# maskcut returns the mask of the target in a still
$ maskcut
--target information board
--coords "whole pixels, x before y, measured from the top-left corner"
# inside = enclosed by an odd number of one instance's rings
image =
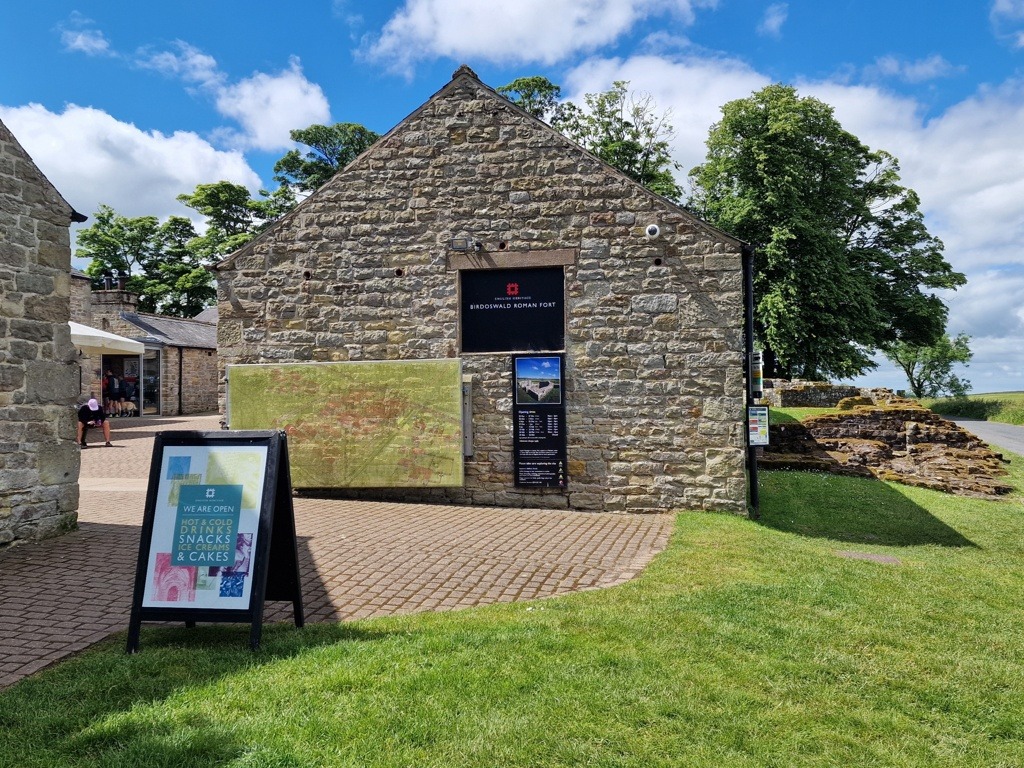
[[[303,624],[300,582],[286,438],[283,432],[208,432],[170,431],[157,434],[154,446],[141,538],[127,651],[138,651],[141,621],[244,621],[252,624],[251,645],[258,648],[265,599],[292,600],[297,627]]]
[[[466,353],[558,351],[564,349],[565,327],[564,272],[562,267],[480,270],[464,270],[460,272],[461,334],[461,349]]]
[[[552,487],[565,488],[567,484],[567,446],[563,359],[561,355],[545,356],[513,356],[513,455],[515,485],[525,487]]]
[[[748,444],[751,446],[765,446],[769,444],[769,410],[767,406],[750,406],[748,409]]]
[[[232,365],[227,367],[228,423],[232,429],[287,431],[292,459],[291,476],[295,488],[349,488],[458,487],[464,480],[462,378],[461,359],[365,361],[244,365]]]

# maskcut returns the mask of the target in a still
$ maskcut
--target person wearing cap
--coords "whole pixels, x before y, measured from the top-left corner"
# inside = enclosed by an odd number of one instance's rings
[[[78,409],[77,440],[83,449],[87,447],[85,436],[89,427],[96,426],[101,427],[108,447],[112,446],[110,439],[110,426],[105,412],[97,400],[93,398]]]

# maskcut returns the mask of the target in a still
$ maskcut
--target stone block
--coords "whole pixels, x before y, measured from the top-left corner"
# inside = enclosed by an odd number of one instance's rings
[[[37,361],[26,364],[26,394],[28,402],[43,403],[71,403],[78,393],[77,376],[77,370],[75,366],[62,362]]]

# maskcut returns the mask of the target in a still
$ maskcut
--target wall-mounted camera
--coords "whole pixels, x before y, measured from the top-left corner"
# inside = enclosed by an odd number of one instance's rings
[[[654,224],[650,224],[645,227],[645,234],[646,238],[652,240],[657,238],[660,234],[660,229],[658,225]]]

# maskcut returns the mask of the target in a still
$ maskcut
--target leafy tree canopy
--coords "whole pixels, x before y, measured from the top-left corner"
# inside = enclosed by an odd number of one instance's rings
[[[152,216],[130,218],[119,215],[110,206],[103,205],[93,218],[93,225],[78,232],[76,256],[92,259],[84,271],[93,278],[93,287],[102,288],[104,275],[126,275],[125,289],[139,295],[139,311],[191,318],[216,298],[212,275],[205,269],[202,260],[188,245],[197,238],[192,222],[183,217],[172,216],[162,225]]]
[[[813,98],[800,98],[793,87],[776,84],[722,107],[722,119],[709,130],[707,162],[691,170],[692,196],[688,204],[699,216],[755,246],[755,330],[779,374],[811,379],[856,376],[876,366],[870,354],[898,343],[927,347],[940,339],[945,330],[947,308],[932,289],[954,289],[966,282],[943,258],[943,244],[926,230],[917,193],[900,185],[898,160],[884,151],[873,151],[841,127],[829,106]]]
[[[521,77],[505,85],[494,89],[499,93],[537,118],[553,124],[561,118],[563,109],[561,101],[561,88],[542,76]]]
[[[124,274],[129,275],[143,271],[156,254],[156,235],[160,224],[156,217],[146,216],[131,218],[121,216],[110,206],[102,205],[94,215],[92,224],[78,232],[76,257],[93,259],[86,269],[86,273],[97,279],[106,274]]]
[[[197,185],[193,192],[179,195],[176,199],[205,217],[207,226],[201,235],[187,218],[172,216],[162,225],[155,216],[123,217],[104,204],[94,216],[92,225],[78,233],[76,256],[92,259],[85,271],[94,278],[94,287],[101,288],[103,275],[127,275],[126,288],[140,295],[139,310],[191,318],[215,300],[214,280],[207,268],[223,256],[239,248],[296,205],[295,191],[311,192],[376,141],[379,135],[357,124],[341,123],[330,126],[316,125],[290,132],[293,139],[311,148],[304,156],[294,149],[275,163],[275,178],[281,186],[270,194],[263,189],[255,199],[246,187],[225,180]]]
[[[681,196],[682,191],[672,173],[680,166],[671,158],[670,143],[675,131],[668,120],[668,113],[659,114],[651,96],[630,93],[628,81],[615,81],[609,91],[584,95],[585,109],[571,102],[559,102],[562,90],[544,77],[534,76],[518,79],[496,90],[538,118],[548,120],[553,127],[603,160],[653,191],[674,200]]]
[[[189,248],[206,263],[213,263],[219,257],[238,249],[295,205],[295,198],[288,187],[282,187],[272,193],[261,190],[262,199],[254,199],[245,186],[222,180],[214,183],[198,185],[192,193],[179,195],[176,199],[206,217],[206,231],[191,242]]]
[[[336,123],[330,126],[315,124],[305,128],[290,131],[291,139],[310,148],[303,154],[297,149],[291,150],[274,164],[274,179],[290,189],[308,193],[320,187],[340,169],[347,165],[380,138],[379,134],[356,123]]]
[[[921,346],[900,342],[891,345],[885,352],[885,356],[905,372],[912,394],[918,398],[931,398],[944,396],[963,397],[971,390],[970,382],[953,374],[952,369],[955,364],[967,365],[973,356],[969,346],[970,337],[962,332],[952,339],[945,332],[933,345]]]

